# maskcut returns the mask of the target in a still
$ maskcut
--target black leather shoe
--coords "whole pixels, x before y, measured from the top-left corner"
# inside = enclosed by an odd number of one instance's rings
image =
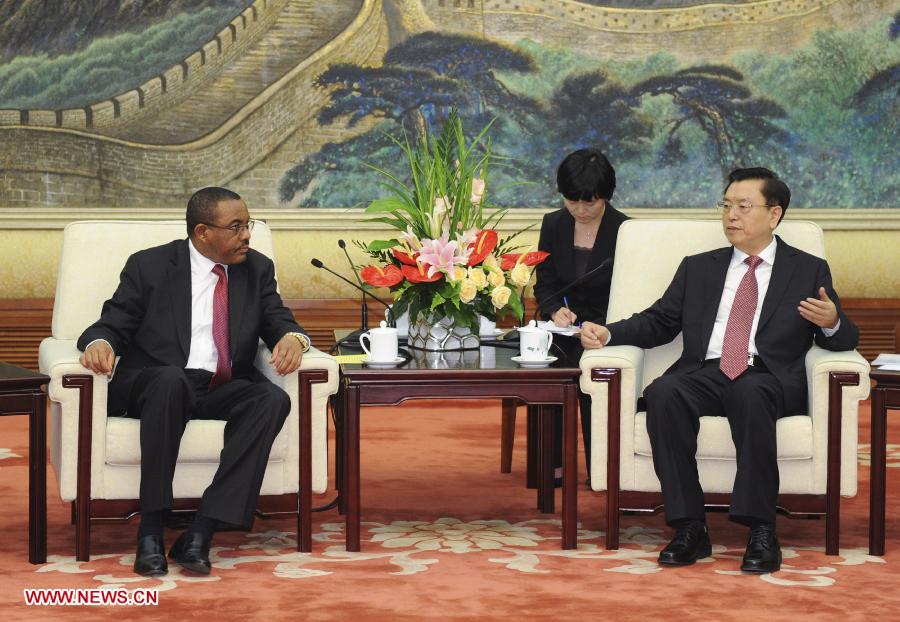
[[[741,571],[751,573],[768,573],[777,572],[780,568],[782,556],[774,524],[765,524],[751,528],[747,546],[742,562]]]
[[[711,556],[711,546],[706,524],[699,521],[693,521],[688,524],[678,528],[674,537],[668,545],[660,552],[658,563],[662,565],[675,566],[683,566],[693,564],[699,559]]]
[[[164,551],[163,538],[159,535],[147,535],[138,539],[136,555],[133,568],[135,573],[143,576],[152,577],[167,575],[168,567]]]
[[[211,565],[209,560],[210,540],[196,532],[184,531],[171,548],[168,557],[187,570],[205,575],[210,573]]]

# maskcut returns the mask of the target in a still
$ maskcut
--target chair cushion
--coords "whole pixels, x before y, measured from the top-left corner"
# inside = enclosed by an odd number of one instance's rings
[[[179,450],[178,463],[208,463],[217,464],[224,444],[224,434],[225,422],[218,420],[195,420],[188,423]],[[120,466],[139,465],[141,460],[140,443],[140,420],[122,417],[109,417],[107,421],[106,464]],[[283,461],[287,454],[287,435],[283,430],[276,438],[269,457],[269,462]]]
[[[812,421],[810,417],[804,415],[780,418],[776,424],[777,460],[810,460],[813,454]],[[701,417],[698,439],[697,459],[734,460],[736,456],[727,417]],[[634,434],[635,454],[652,457],[650,441],[646,426],[646,412],[638,412],[635,417]]]

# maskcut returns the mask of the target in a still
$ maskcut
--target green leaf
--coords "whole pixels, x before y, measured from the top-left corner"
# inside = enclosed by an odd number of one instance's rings
[[[377,240],[370,242],[366,249],[370,252],[376,252],[389,249],[399,245],[399,241],[395,239],[389,240]]]
[[[435,292],[433,295],[430,306],[430,310],[434,311],[438,307],[443,304],[447,300],[439,293]]]
[[[373,200],[368,206],[364,212],[369,213],[394,212],[397,211],[404,210],[408,207],[406,203],[397,197],[385,197],[379,199]]]
[[[517,319],[522,320],[524,313],[524,308],[522,300],[519,293],[514,290],[509,298],[508,305],[510,309],[513,313]]]
[[[397,218],[381,217],[366,220],[365,222],[377,222],[381,223],[386,224],[396,229],[403,231],[406,229],[407,221],[402,218]]]

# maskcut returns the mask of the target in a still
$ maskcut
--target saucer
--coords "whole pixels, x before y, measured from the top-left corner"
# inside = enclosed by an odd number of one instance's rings
[[[542,359],[524,359],[519,355],[511,357],[511,360],[515,362],[520,366],[524,368],[539,368],[546,367],[559,359],[555,356],[548,356]]]
[[[363,363],[368,367],[379,369],[387,369],[396,367],[406,361],[405,357],[398,356],[392,361],[370,361],[369,357],[363,358]]]
[[[495,328],[484,332],[479,335],[480,338],[484,338],[489,339],[497,337],[505,333],[506,329],[499,328]]]

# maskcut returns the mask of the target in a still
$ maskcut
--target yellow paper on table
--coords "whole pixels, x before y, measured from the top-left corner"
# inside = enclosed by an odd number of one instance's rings
[[[368,355],[364,354],[339,355],[334,357],[338,364],[355,364],[364,362]]]

